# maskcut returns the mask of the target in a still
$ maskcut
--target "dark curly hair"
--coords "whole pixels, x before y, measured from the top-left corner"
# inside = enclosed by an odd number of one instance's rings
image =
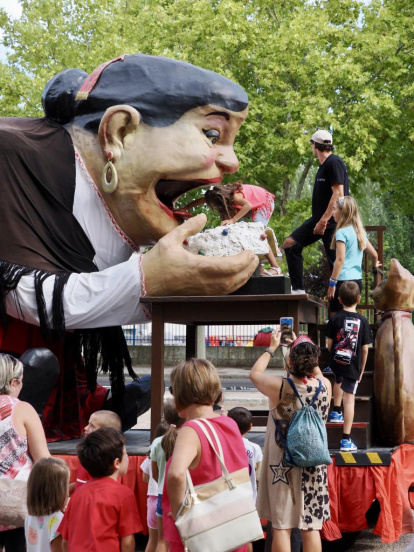
[[[303,341],[290,350],[290,362],[291,360],[290,372],[292,375],[300,378],[310,376],[313,372],[314,368],[318,366],[318,360],[320,353],[319,347],[313,343]]]
[[[225,185],[218,185],[207,191],[204,196],[207,204],[212,210],[217,211],[221,219],[224,220],[232,218],[237,212],[237,210],[234,205],[234,194],[239,192],[242,188],[242,181],[238,181],[233,183]]]

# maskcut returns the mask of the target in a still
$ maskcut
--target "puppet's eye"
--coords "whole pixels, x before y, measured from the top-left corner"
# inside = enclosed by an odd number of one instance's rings
[[[203,129],[203,132],[207,138],[211,141],[212,144],[215,144],[218,140],[220,136],[220,135],[219,131],[212,129],[207,130]]]

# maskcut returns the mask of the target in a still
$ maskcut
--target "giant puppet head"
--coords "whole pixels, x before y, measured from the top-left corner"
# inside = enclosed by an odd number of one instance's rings
[[[213,72],[179,61],[166,58],[143,55],[125,55],[102,65],[89,76],[85,72],[73,69],[60,73],[46,85],[42,98],[43,106],[47,117],[67,126],[75,146],[80,152],[95,183],[100,187],[105,201],[122,230],[138,245],[152,244],[178,225],[189,215],[174,210],[174,203],[181,195],[197,187],[211,185],[222,181],[223,174],[236,172],[238,161],[233,149],[236,134],[247,115],[248,98],[244,90],[233,82]],[[102,190],[100,178],[109,156],[113,162],[119,179],[117,188],[110,195]]]

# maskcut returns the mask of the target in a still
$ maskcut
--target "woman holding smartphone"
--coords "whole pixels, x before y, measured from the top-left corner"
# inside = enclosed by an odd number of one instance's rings
[[[326,465],[302,468],[285,464],[285,452],[281,440],[275,436],[275,422],[285,435],[293,416],[302,406],[286,378],[265,373],[270,359],[280,345],[282,332],[276,329],[272,334],[270,347],[264,352],[254,365],[250,373],[250,378],[259,391],[269,398],[269,415],[266,433],[261,476],[257,501],[259,516],[270,521],[273,529],[272,552],[290,552],[291,548],[290,542],[291,530],[297,528],[301,529],[304,552],[319,552],[321,548],[320,530],[324,521],[330,518],[328,487]],[[292,331],[293,342],[291,343],[288,361],[290,375],[304,404],[310,404],[321,381],[322,389],[315,402],[315,407],[326,423],[331,397],[331,384],[322,374],[318,366],[319,349],[309,337],[302,335],[298,339]]]

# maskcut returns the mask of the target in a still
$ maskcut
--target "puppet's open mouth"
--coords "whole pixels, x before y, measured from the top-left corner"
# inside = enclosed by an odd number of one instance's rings
[[[197,188],[205,186],[209,186],[213,184],[212,180],[196,181],[166,180],[160,179],[155,186],[155,192],[160,205],[166,213],[177,218],[181,221],[192,216],[189,212],[182,210],[175,210],[175,203],[179,197],[188,192]]]

